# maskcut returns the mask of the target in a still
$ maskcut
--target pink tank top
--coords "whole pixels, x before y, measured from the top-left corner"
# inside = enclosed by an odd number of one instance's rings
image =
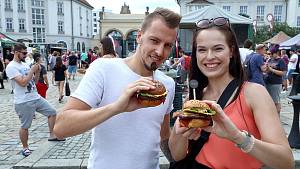
[[[226,139],[220,138],[214,134],[211,134],[207,143],[203,147],[200,153],[196,156],[196,161],[209,167],[215,169],[257,169],[261,168],[263,164],[257,160],[253,157],[243,152],[237,147],[236,147],[234,143]],[[252,134],[255,138],[260,139],[261,137],[254,120],[254,117],[251,108],[246,104],[244,96],[244,89],[242,88],[238,97],[235,101],[228,105],[224,110],[227,115],[240,130],[246,130]]]

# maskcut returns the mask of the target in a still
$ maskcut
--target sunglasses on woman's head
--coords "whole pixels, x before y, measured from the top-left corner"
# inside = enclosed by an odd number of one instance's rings
[[[218,17],[216,18],[209,19],[205,19],[199,20],[200,21],[196,22],[196,26],[201,29],[205,29],[210,27],[213,26],[219,26],[217,27],[225,26],[230,27],[229,19],[224,17]]]

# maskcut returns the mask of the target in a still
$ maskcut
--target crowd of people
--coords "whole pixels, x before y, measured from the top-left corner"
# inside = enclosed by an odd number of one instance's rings
[[[260,44],[254,46],[255,51],[251,50],[254,44],[249,40],[245,41],[244,49],[239,50],[235,34],[230,25],[229,19],[223,17],[202,19],[196,23],[197,29],[194,35],[191,57],[186,54],[183,49],[179,50],[179,59],[169,63],[170,67],[180,68],[181,82],[185,83],[190,79],[196,80],[198,84],[195,89],[188,88],[188,99],[197,99],[209,105],[216,113],[212,118],[212,125],[201,128],[193,128],[183,127],[177,119],[173,128],[170,128],[170,113],[173,108],[173,102],[175,94],[175,81],[157,68],[165,62],[171,52],[177,36],[181,16],[173,11],[159,7],[145,17],[140,29],[137,34],[137,49],[129,58],[119,58],[115,51],[110,37],[105,37],[100,40],[102,57],[94,55],[92,49],[87,53],[66,52],[61,54],[55,50],[49,57],[49,69],[53,72],[52,83],[58,87],[58,100],[62,103],[65,80],[76,79],[77,68],[88,68],[77,88],[68,99],[61,112],[57,114],[55,109],[46,101],[46,92],[49,85],[46,68],[41,65],[41,55],[37,53],[26,59],[28,64],[24,64],[27,53],[26,46],[21,44],[14,45],[13,58],[6,66],[6,73],[13,85],[15,110],[21,122],[20,131],[20,137],[23,148],[22,153],[25,157],[31,154],[28,143],[28,129],[31,125],[35,111],[39,112],[48,117],[49,131],[49,141],[57,141],[92,130],[90,155],[88,163],[88,169],[106,169],[110,168],[119,169],[159,169],[159,150],[161,149],[170,161],[179,161],[185,158],[189,152],[190,140],[198,140],[202,131],[211,132],[209,138],[197,155],[194,161],[196,166],[204,166],[210,168],[260,168],[264,166],[281,169],[294,169],[294,162],[293,155],[279,118],[280,106],[280,91],[289,89],[284,84],[284,80],[292,84],[291,74],[299,67],[298,59],[292,49],[291,58],[286,58],[286,53],[280,50],[278,45],[270,46],[267,53],[267,46]],[[159,81],[166,87],[167,95],[163,103],[158,106],[146,106],[137,101],[137,93],[158,88],[154,81]],[[217,102],[227,85],[233,81],[239,82],[236,88],[223,110]],[[0,67],[2,73],[4,69]]]

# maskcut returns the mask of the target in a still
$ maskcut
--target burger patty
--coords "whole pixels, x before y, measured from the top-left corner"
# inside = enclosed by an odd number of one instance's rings
[[[165,96],[164,95],[157,97],[153,97],[145,96],[138,94],[138,96],[140,99],[147,100],[161,100],[165,99]]]
[[[197,113],[198,114],[194,113],[181,113],[180,115],[179,113],[179,118],[182,119],[202,119],[211,120],[211,116],[203,114]]]

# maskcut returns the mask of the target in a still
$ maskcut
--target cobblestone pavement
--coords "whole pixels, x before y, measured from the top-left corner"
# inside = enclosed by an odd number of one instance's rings
[[[86,167],[88,155],[89,155],[90,137],[91,133],[88,132],[69,138],[64,142],[48,142],[47,139],[49,134],[48,130],[47,119],[42,115],[36,112],[36,119],[34,119],[30,129],[29,140],[30,149],[33,150],[33,154],[26,158],[21,155],[20,151],[22,148],[18,137],[19,123],[18,117],[15,113],[13,105],[13,96],[10,92],[10,83],[5,82],[5,89],[0,91],[0,169],[8,169],[14,167],[15,169],[20,168],[30,168],[34,166],[36,168],[44,168],[52,166],[54,168],[64,168],[67,166],[70,168]],[[282,101],[282,107],[281,120],[287,136],[291,127],[293,115],[293,109],[290,100],[286,99],[288,93],[286,93],[281,95]],[[58,93],[56,86],[50,85],[50,86],[47,92],[47,99],[51,105],[55,107],[59,111],[63,104],[58,103]],[[79,75],[75,80],[70,80],[70,85],[71,91],[74,91],[83,76]],[[296,160],[300,159],[300,151],[295,149],[293,151],[295,159]],[[161,152],[160,164],[166,164],[167,163]],[[67,98],[66,96],[63,101],[66,102]]]

